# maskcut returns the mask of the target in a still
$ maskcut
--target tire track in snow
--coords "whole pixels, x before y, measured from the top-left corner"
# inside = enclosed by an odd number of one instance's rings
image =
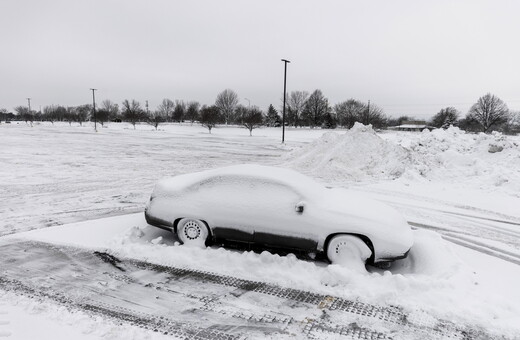
[[[439,233],[445,240],[471,249],[515,264],[520,265],[520,245],[518,241],[520,237],[520,218],[489,210],[460,204],[455,204],[440,200],[412,194],[368,188],[353,188],[359,191],[374,195],[374,198],[391,205],[402,212],[407,218],[410,225],[419,228],[433,230]],[[398,202],[388,196],[399,197]],[[505,244],[502,248],[499,243]],[[404,197],[405,201],[401,201]]]
[[[291,334],[310,339],[320,339],[324,337],[366,339],[396,339],[414,337],[469,339],[486,334],[482,331],[435,318],[421,311],[408,313],[395,306],[379,306],[275,285],[259,281],[253,281],[201,271],[157,265],[142,261],[119,259],[107,253],[87,251],[70,247],[58,247],[40,242],[20,242],[0,246],[0,260],[2,271],[0,278],[0,288],[39,299],[45,298],[73,309],[158,332],[177,335],[189,339],[239,339],[257,336],[265,337]]]
[[[9,337],[13,334],[7,329],[7,327],[10,323],[7,316],[8,312],[3,309],[4,304],[0,301],[0,337],[5,338]]]
[[[351,190],[357,190],[369,194],[382,195],[386,197],[398,197],[403,198],[412,202],[424,202],[455,208],[464,211],[478,212],[484,215],[493,216],[498,222],[509,223],[520,225],[520,217],[510,215],[486,209],[475,207],[468,205],[453,203],[434,198],[427,197],[410,193],[399,192],[373,188],[361,187],[352,187]],[[393,205],[399,205],[399,203],[389,199],[379,199]],[[411,203],[410,203],[411,206],[420,207]],[[475,216],[474,214],[467,216]]]
[[[433,230],[441,234],[442,238],[448,241],[467,248],[510,262],[515,264],[520,265],[520,255],[516,253],[497,247],[466,237],[462,234],[456,232],[451,229],[441,227],[408,221],[409,224],[415,227],[424,229]]]

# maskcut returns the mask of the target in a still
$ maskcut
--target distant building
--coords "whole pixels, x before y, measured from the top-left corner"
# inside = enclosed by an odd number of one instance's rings
[[[405,121],[400,125],[396,126],[388,127],[388,129],[402,131],[422,131],[426,129],[430,130],[435,129],[435,127],[427,125],[428,124],[424,121]]]

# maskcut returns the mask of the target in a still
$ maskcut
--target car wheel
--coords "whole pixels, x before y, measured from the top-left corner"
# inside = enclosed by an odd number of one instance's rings
[[[349,265],[347,266],[357,267],[365,264],[367,260],[372,254],[372,252],[365,242],[359,237],[351,235],[337,235],[332,238],[328,244],[327,251],[327,256],[331,263],[334,264]]]
[[[186,245],[204,247],[207,240],[209,233],[207,227],[204,222],[196,219],[187,219],[187,218],[179,221],[177,229],[177,234],[181,242]]]

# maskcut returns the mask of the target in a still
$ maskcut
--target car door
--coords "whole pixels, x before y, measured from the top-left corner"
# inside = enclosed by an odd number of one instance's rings
[[[314,248],[316,243],[310,235],[308,219],[301,213],[295,212],[295,206],[304,199],[302,195],[285,185],[271,180],[246,176],[227,176],[223,175],[208,179],[200,183],[198,193],[205,202],[212,202],[205,208],[207,216],[211,216],[212,224],[211,226],[215,239],[245,242],[253,242],[269,246],[293,248]]]
[[[240,177],[223,175],[221,176],[215,176],[199,183],[198,195],[201,201],[205,202],[205,216],[211,221],[210,226],[212,230],[214,238],[218,241],[235,241],[252,243],[254,235],[254,226],[251,222],[255,218],[249,215],[253,204],[247,188],[249,183]]]
[[[317,241],[311,220],[306,215],[305,211],[307,203],[304,196],[299,192],[283,183],[268,180],[266,181],[259,181],[250,186],[252,199],[262,208],[253,214],[257,220],[254,227],[254,242],[269,247],[276,247],[290,249],[300,249],[312,251],[316,249]],[[301,209],[299,212],[297,206]]]

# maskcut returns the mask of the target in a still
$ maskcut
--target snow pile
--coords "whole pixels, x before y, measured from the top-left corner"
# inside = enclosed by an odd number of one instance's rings
[[[471,134],[454,127],[446,129],[426,130],[422,133],[404,132],[389,132],[378,135],[371,127],[357,123],[354,127],[343,134],[332,132],[325,133],[322,137],[303,147],[288,154],[285,159],[286,165],[317,178],[325,179],[328,183],[345,181],[360,182],[369,182],[401,178],[415,182],[430,181],[440,181],[463,186],[505,191],[516,196],[520,191],[520,156],[519,139],[496,132],[492,134]]]
[[[387,141],[378,136],[371,126],[356,123],[353,128],[342,134],[331,132],[325,133],[322,137],[303,147],[290,153],[286,159],[289,166],[315,177],[331,180],[346,180],[361,181],[373,179],[394,179],[400,177],[404,172],[409,161],[409,153],[402,147]]]
[[[423,179],[439,181],[448,181],[452,183],[470,185],[474,187],[487,188],[503,187],[502,189],[514,194],[520,192],[520,149],[516,137],[508,137],[496,132],[490,135],[484,134],[469,134],[455,127],[451,127],[446,130],[439,129],[431,131],[426,130],[418,134],[411,133],[407,135],[400,134],[384,136],[389,141],[394,138],[394,142],[410,151],[412,161],[405,172],[405,177],[409,179]]]

